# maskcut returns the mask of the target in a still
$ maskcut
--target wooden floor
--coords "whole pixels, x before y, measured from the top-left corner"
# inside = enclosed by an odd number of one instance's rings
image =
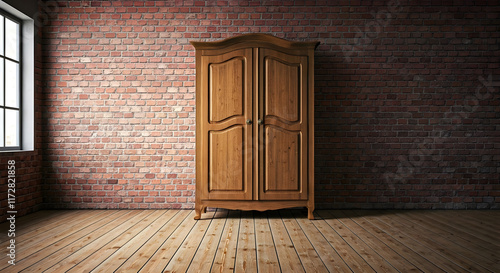
[[[0,272],[231,272],[442,272],[500,272],[500,211],[316,211],[316,220],[307,220],[305,210],[287,210],[264,212],[247,212],[220,210],[203,214],[203,220],[193,220],[194,212],[187,210],[76,210],[72,211],[41,211],[16,220],[16,265],[8,265],[8,257],[4,254],[0,256]],[[0,239],[5,254],[9,243],[7,233],[8,226],[4,222]]]

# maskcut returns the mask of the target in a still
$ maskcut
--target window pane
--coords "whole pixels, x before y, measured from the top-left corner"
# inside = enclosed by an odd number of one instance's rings
[[[4,59],[2,58],[0,58],[0,105],[3,106],[4,104]]]
[[[4,109],[2,109],[4,108],[0,109],[0,147],[4,147]]]
[[[4,55],[4,16],[0,15],[0,55]]]
[[[6,93],[6,106],[14,107],[19,108],[19,93],[20,95],[19,88],[19,64],[5,59],[6,64],[5,69],[5,79],[6,85],[5,83]]]
[[[5,28],[6,44],[5,53],[7,57],[17,60],[19,60],[19,24],[16,23],[6,18],[5,23]]]
[[[19,111],[17,110],[12,110],[6,109],[5,118],[5,124],[6,122],[5,130],[6,130],[5,134],[6,136],[5,141],[5,145],[6,147],[13,146],[19,146]]]

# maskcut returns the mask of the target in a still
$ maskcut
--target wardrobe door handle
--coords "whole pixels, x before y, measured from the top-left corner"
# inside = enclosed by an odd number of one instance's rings
[[[262,119],[259,119],[258,122],[259,125],[262,125],[264,123]]]
[[[251,119],[247,119],[246,122],[246,124],[250,124],[248,125],[252,124],[252,120]]]

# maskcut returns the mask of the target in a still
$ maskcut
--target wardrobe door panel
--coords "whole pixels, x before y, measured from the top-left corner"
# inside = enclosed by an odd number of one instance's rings
[[[211,63],[209,66],[209,104],[210,122],[219,122],[228,118],[233,117],[243,116],[245,110],[243,105],[245,101],[245,90],[244,82],[245,58],[241,57],[235,57],[226,61],[215,63]]]
[[[260,144],[259,151],[260,169],[259,200],[307,200],[308,185],[307,134],[307,98],[307,78],[308,68],[306,56],[292,55],[270,49],[260,49],[259,54],[260,79],[259,118],[262,122],[259,128]]]
[[[301,169],[300,165],[301,159],[301,151],[300,146],[301,140],[301,136],[300,132],[291,132],[272,126],[267,126],[265,134],[266,139],[265,152],[265,160],[266,164],[265,177],[265,192],[278,191],[297,191],[301,190],[301,180],[300,173]]]
[[[252,200],[252,156],[251,152],[252,142],[252,125],[246,122],[252,118],[252,78],[251,74],[252,60],[252,49],[242,49],[211,56],[202,56],[201,61],[202,69],[204,69],[201,85],[203,119],[200,124],[202,133],[201,152],[203,168],[201,177],[203,186],[202,193],[202,199],[208,200]]]
[[[265,59],[265,93],[265,113],[267,117],[275,117],[286,122],[298,122],[300,117],[301,83],[299,76],[301,72],[300,63],[293,63],[283,62],[276,58],[270,56]]]

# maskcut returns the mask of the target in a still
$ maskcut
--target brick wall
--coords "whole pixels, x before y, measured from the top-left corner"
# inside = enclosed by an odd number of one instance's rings
[[[45,80],[43,109],[44,197],[44,202],[54,208],[192,208],[194,200],[195,152],[194,50],[189,40],[214,40],[250,32],[261,32],[292,40],[319,40],[321,44],[316,52],[316,140],[316,202],[318,208],[499,208],[500,138],[499,1],[466,1],[473,4],[457,6],[445,1],[374,1],[354,1],[88,1],[46,2],[54,7],[44,31],[43,49]]]
[[[2,183],[0,186],[1,195],[0,200],[1,211],[0,209],[0,222],[6,221],[7,211],[16,210],[16,216],[22,216],[39,210],[43,207],[42,188],[41,155],[37,152],[23,152],[21,153],[2,153],[0,156],[0,166],[2,166],[1,176],[2,178]],[[9,209],[7,180],[8,174],[8,161],[13,160],[15,161],[15,180],[16,184],[15,188],[15,192],[9,192],[15,196],[13,209]]]

